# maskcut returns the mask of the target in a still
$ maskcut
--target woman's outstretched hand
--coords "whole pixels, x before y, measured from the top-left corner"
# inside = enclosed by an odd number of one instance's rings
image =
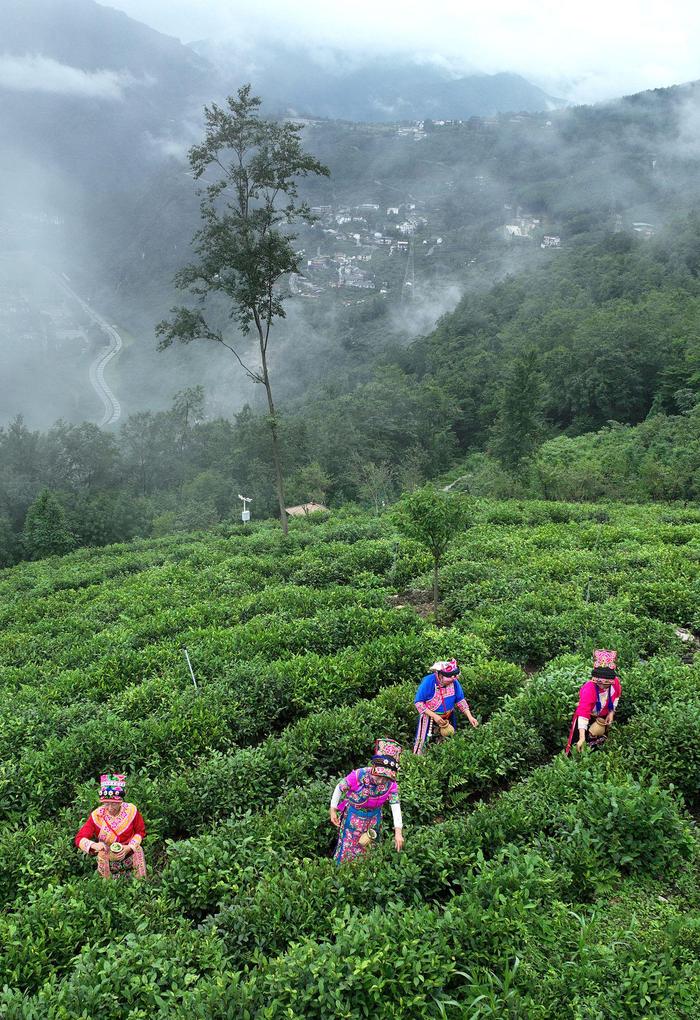
[[[330,807],[330,819],[331,823],[334,827],[339,828],[340,826],[340,820],[338,812],[336,808]]]

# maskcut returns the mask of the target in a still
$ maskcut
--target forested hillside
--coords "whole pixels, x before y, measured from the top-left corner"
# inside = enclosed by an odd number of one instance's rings
[[[584,243],[543,266],[468,297],[425,338],[370,359],[354,378],[326,382],[302,402],[288,403],[280,421],[284,464],[290,502],[361,502],[374,507],[444,471],[474,494],[503,496],[513,493],[568,499],[688,500],[700,494],[700,336],[699,301],[700,233],[696,218],[688,218],[658,237],[646,241],[622,232]],[[18,422],[0,432],[1,502],[0,556],[6,563],[72,547],[217,523],[235,513],[237,492],[252,496],[255,516],[273,513],[274,497],[266,420],[247,409],[232,420],[208,417],[205,396],[196,388],[178,393],[170,411],[132,416],[116,434],[90,425],[59,424],[43,436]],[[48,529],[58,535],[58,544],[37,548],[26,536],[26,512],[44,488],[54,492],[62,509],[46,515]]]
[[[123,1017],[276,1018],[289,1017],[531,1017],[693,1018],[700,993],[698,812],[700,691],[695,644],[679,637],[677,628],[699,629],[700,516],[696,510],[510,502],[472,505],[472,526],[458,537],[443,570],[445,626],[438,629],[410,608],[422,599],[430,563],[416,545],[398,538],[387,518],[347,512],[294,523],[286,542],[275,526],[232,527],[25,564],[1,573],[0,801],[0,1003],[7,1020],[60,1020],[113,1010],[116,989]],[[328,821],[329,796],[338,777],[366,762],[376,735],[396,736],[406,748],[400,774],[406,849],[398,856],[386,839],[366,861],[338,869],[329,858],[335,832]],[[107,769],[127,773],[129,796],[146,818],[147,883],[104,883],[70,841],[95,801],[97,776]],[[588,674],[592,648],[603,645],[619,649],[623,695],[607,751],[581,759],[561,756],[578,687]],[[415,724],[414,687],[435,658],[456,655],[461,664],[463,687],[480,722],[419,758],[409,754]],[[190,679],[181,647],[190,652],[198,687]],[[615,974],[614,988],[590,974]]]
[[[269,353],[289,504],[312,500],[335,506],[351,501],[375,508],[423,481],[442,476],[477,495],[682,500],[698,498],[700,351],[698,305],[699,242],[697,153],[692,140],[697,108],[696,86],[653,91],[599,107],[426,126],[417,137],[392,125],[356,125],[318,121],[305,126],[305,143],[331,168],[331,177],[303,187],[304,196],[321,212],[298,238],[307,259],[306,296],[282,288],[288,314]],[[251,497],[256,518],[274,512],[274,490],[267,421],[261,412],[261,387],[252,386],[234,361],[208,348],[157,353],[152,330],[171,298],[169,278],[186,258],[186,243],[196,225],[194,183],[175,165],[156,171],[106,211],[106,247],[99,265],[108,265],[116,318],[123,295],[130,295],[125,319],[133,327],[111,372],[115,389],[145,408],[110,429],[68,421],[41,432],[19,417],[0,429],[0,564],[73,548],[215,524],[235,516],[239,491]],[[358,251],[366,262],[352,264],[355,286],[337,285]],[[510,218],[527,225],[506,241],[502,224]],[[401,240],[399,210],[414,233]],[[434,314],[457,301],[432,330]],[[560,247],[540,247],[554,235]]]

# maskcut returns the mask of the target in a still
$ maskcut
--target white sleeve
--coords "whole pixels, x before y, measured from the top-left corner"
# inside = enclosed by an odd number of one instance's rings
[[[578,716],[578,727],[579,731],[584,731],[587,729],[589,720],[588,717]]]
[[[394,824],[394,828],[402,828],[402,817],[400,803],[395,803],[390,805]]]
[[[330,806],[331,808],[336,809],[341,800],[342,796],[340,785],[340,782],[335,788],[331,799]]]

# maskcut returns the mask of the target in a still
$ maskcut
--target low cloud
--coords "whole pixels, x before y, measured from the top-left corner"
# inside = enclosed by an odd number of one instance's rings
[[[328,49],[341,48],[348,62],[361,58],[383,59],[387,54],[431,59],[434,54],[457,74],[507,71],[520,73],[553,94],[577,102],[590,102],[647,89],[700,78],[700,6],[692,0],[590,0],[586,5],[550,0],[525,5],[522,0],[435,0],[421,4],[406,4],[405,0],[357,0],[347,5],[329,5],[326,0],[308,0],[293,5],[287,0],[262,0],[246,5],[225,0],[110,0],[111,5],[154,27],[187,41],[207,39],[248,41],[253,45],[284,42],[288,46],[304,45],[313,50],[315,63],[325,60]]]
[[[125,89],[135,84],[149,84],[149,79],[137,80],[129,72],[109,70],[86,71],[40,55],[17,56],[5,54],[0,56],[0,88],[24,92],[39,92],[100,99],[113,101],[122,99]]]

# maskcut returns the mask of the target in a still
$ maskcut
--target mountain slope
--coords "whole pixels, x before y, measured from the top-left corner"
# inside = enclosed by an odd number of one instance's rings
[[[340,513],[293,522],[285,541],[276,525],[252,524],[73,554],[0,572],[0,943],[0,1001],[7,1020],[51,1020],[113,1013],[117,986],[122,1017],[299,1018],[371,1017],[378,1020],[521,1016],[693,1017],[700,992],[697,951],[700,899],[698,834],[687,812],[700,809],[697,733],[700,722],[700,665],[675,633],[698,620],[692,583],[698,531],[698,511],[531,503],[508,502],[474,506],[472,526],[455,538],[443,568],[443,594],[452,624],[438,628],[401,602],[406,587],[423,586],[430,557],[398,538],[387,514]],[[404,746],[399,778],[406,846],[395,853],[387,807],[377,844],[365,860],[337,868],[330,858],[337,835],[327,809],[335,784],[352,769],[366,765],[379,735],[391,735]],[[127,774],[127,795],[145,817],[148,882],[100,882],[91,858],[71,843],[96,800],[98,776],[109,769]],[[623,692],[606,749],[567,760],[562,754],[577,693],[598,641],[618,650]],[[455,655],[462,666],[461,681],[479,727],[460,726],[452,739],[413,756],[416,684],[434,659]],[[590,978],[613,966],[618,976],[615,991]],[[186,640],[198,684],[193,686],[181,648]]]
[[[175,40],[162,35],[116,11],[85,0],[6,0],[0,11],[0,35],[3,53],[0,57],[0,130],[6,147],[28,161],[40,164],[52,174],[63,174],[88,191],[122,187],[158,154],[157,144],[189,110],[198,106],[206,92],[210,70],[204,60]]]

